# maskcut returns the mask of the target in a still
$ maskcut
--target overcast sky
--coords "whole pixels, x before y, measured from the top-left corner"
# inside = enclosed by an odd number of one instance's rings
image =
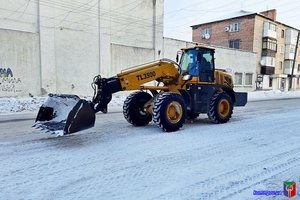
[[[164,36],[179,39],[190,41],[192,40],[192,36],[191,25],[203,23],[208,21],[212,21],[221,17],[227,16],[234,12],[239,12],[237,11],[243,10],[251,12],[260,12],[269,9],[277,9],[277,21],[281,22],[296,28],[300,29],[300,0],[226,0],[188,0],[190,1],[182,0],[165,0],[164,8],[165,13],[164,24]]]

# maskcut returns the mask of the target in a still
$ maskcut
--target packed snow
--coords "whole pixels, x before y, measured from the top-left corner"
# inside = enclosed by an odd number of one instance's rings
[[[37,109],[46,99],[45,97],[35,98],[2,98],[0,105],[5,105],[7,109],[2,109],[0,117],[0,197],[5,200],[16,199],[111,199],[198,199],[213,200],[224,199],[235,200],[266,199],[289,199],[282,194],[284,180],[294,181],[298,187],[297,196],[292,199],[300,199],[299,187],[300,183],[300,154],[300,137],[298,129],[300,118],[300,92],[271,92],[261,91],[249,94],[249,101],[246,107],[236,107],[231,120],[224,124],[211,124],[206,115],[201,115],[197,120],[188,122],[179,131],[172,133],[164,133],[155,124],[151,123],[144,127],[134,127],[125,120],[121,111],[121,107],[127,95],[121,93],[114,97],[110,104],[111,108],[107,114],[97,114],[95,127],[65,137],[55,137],[32,128]],[[255,196],[255,191],[279,191],[278,196]]]

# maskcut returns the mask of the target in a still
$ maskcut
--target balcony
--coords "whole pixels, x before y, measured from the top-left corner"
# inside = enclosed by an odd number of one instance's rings
[[[261,74],[268,75],[273,75],[275,72],[275,67],[262,66],[261,69]]]
[[[293,60],[294,58],[295,49],[295,45],[291,45],[290,43],[290,45],[286,45],[285,48],[285,54],[284,59]]]
[[[277,30],[276,32],[277,27],[276,24],[275,24],[268,22],[264,22],[263,35],[263,37],[267,37],[277,39]]]
[[[276,39],[277,35],[276,31],[270,30],[266,30],[264,29],[263,33],[263,37],[268,37]]]
[[[292,74],[293,61],[294,60],[285,60],[284,63],[284,74],[288,74],[286,75]],[[297,74],[297,66],[296,64],[294,68],[294,72],[293,74]]]
[[[287,29],[286,31],[285,40],[285,44],[288,45],[296,45],[297,40],[297,36],[298,32],[295,30],[291,29]]]
[[[276,55],[276,51],[275,51],[268,49],[262,49],[262,54],[260,54],[264,57],[275,57]]]
[[[263,56],[262,55],[260,63],[262,67],[263,66],[275,67],[275,57]]]

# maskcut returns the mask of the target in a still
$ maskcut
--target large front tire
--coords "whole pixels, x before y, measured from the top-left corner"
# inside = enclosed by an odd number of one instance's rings
[[[174,93],[169,92],[165,92],[158,96],[155,102],[154,101],[153,114],[153,119],[154,123],[167,132],[171,132],[179,130],[183,125],[185,121],[186,117],[186,105],[181,95]]]
[[[152,115],[150,113],[146,112],[144,106],[152,97],[149,93],[139,91],[133,93],[128,96],[124,102],[123,109],[123,113],[126,120],[130,123],[135,126],[144,126],[148,124],[152,119]]]
[[[224,123],[228,122],[232,115],[233,111],[233,105],[231,97],[225,92],[216,92],[212,97],[209,107],[208,116],[212,123]]]

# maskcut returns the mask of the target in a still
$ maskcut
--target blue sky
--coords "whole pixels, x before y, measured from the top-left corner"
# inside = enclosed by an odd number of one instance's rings
[[[192,37],[191,32],[192,32],[190,26],[193,25],[209,21],[212,21],[221,17],[230,15],[232,13],[237,12],[241,10],[252,12],[260,12],[269,9],[277,9],[277,21],[287,24],[296,28],[300,29],[300,0],[228,0],[227,1],[221,0],[188,0],[190,1],[182,0],[165,0],[164,9],[165,14],[164,21],[164,36],[184,40],[191,41]]]

